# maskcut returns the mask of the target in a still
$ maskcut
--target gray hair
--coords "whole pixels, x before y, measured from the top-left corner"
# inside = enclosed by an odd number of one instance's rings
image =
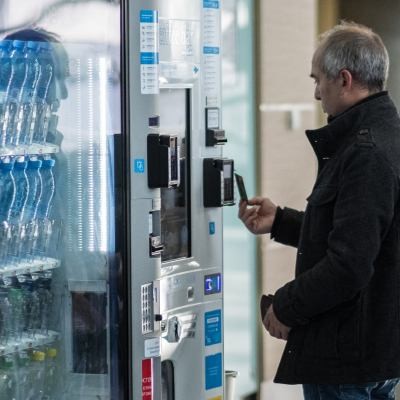
[[[329,80],[338,78],[341,70],[346,69],[350,71],[355,81],[363,87],[367,88],[372,92],[382,91],[385,87],[389,68],[389,59],[387,51],[380,37],[368,27],[351,22],[343,22],[321,35],[321,40],[314,56],[314,61],[321,72],[325,74]]]

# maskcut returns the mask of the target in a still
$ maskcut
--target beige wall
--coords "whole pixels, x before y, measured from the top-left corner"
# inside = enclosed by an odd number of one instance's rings
[[[306,128],[314,128],[318,109],[313,99],[313,82],[309,77],[311,60],[315,42],[317,25],[316,0],[296,0],[282,2],[281,0],[259,0],[257,14],[258,35],[257,54],[258,104],[265,110],[259,112],[258,124],[259,144],[259,192],[264,196],[268,196],[278,204],[303,209],[305,204],[305,199],[310,192],[316,173],[315,159],[304,133]],[[268,237],[260,238],[259,247],[261,264],[260,268],[261,290],[265,293],[273,293],[282,285],[293,278],[295,257],[295,250],[272,242]],[[274,376],[284,343],[268,336],[262,331],[263,356],[262,361],[262,380],[270,380]],[[279,111],[282,107],[291,110],[304,107],[304,111],[299,111],[300,120],[296,119],[296,114],[289,111]],[[290,129],[290,122],[297,122],[295,129]],[[295,121],[290,119],[295,114]]]
[[[398,108],[400,106],[400,48],[399,44],[400,26],[399,22],[400,10],[400,2],[397,0],[385,0],[384,2],[373,0],[340,0],[338,10],[340,19],[341,18],[364,24],[370,27],[381,36],[388,50],[390,61],[390,65],[388,87],[390,93]]]

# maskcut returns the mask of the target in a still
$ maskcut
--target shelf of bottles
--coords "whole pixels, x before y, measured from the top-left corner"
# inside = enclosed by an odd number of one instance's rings
[[[15,265],[11,265],[13,264],[2,266],[0,269],[0,281],[5,279],[14,277],[19,275],[23,275],[42,274],[53,270],[58,267],[60,264],[59,260],[53,258],[47,257],[42,258],[44,259],[35,259],[31,261],[21,261]]]
[[[11,156],[9,157],[26,156],[26,157],[33,156],[39,156],[47,154],[55,154],[59,152],[59,146],[54,144],[49,143],[41,144],[34,143],[24,146],[20,146],[12,148],[0,148],[0,157],[4,157]]]
[[[56,44],[44,41],[0,40],[0,47],[0,398],[11,390],[11,384],[3,385],[2,375],[12,377],[10,371],[16,368],[19,375],[25,371],[28,375],[43,367],[45,359],[48,366],[56,357],[56,344],[59,338],[58,323],[55,319],[55,296],[53,292],[53,273],[60,265],[57,252],[60,230],[59,221],[51,217],[51,208],[55,191],[55,182],[53,170],[56,161],[54,157],[60,149],[57,139],[58,110],[59,104],[55,90],[57,78],[55,48]],[[35,398],[25,393],[21,381],[18,389],[6,397],[22,399]]]
[[[0,356],[3,356],[37,348],[44,347],[50,345],[55,342],[59,339],[59,333],[52,331],[48,331],[46,332],[39,332],[31,334],[23,334],[20,338],[11,340],[6,344],[0,346]]]

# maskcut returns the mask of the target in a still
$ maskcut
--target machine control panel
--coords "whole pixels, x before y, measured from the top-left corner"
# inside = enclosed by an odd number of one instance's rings
[[[210,108],[206,108],[206,146],[210,146],[221,145],[225,144],[227,141],[224,130],[220,128],[220,123],[219,108],[212,107]]]
[[[233,160],[222,158],[205,158],[203,161],[203,193],[204,207],[215,207],[230,206],[235,204],[234,199],[234,180],[233,176],[234,164]]]
[[[152,133],[147,136],[148,177],[148,186],[151,188],[163,188],[178,187],[180,182],[180,149],[178,143],[178,137],[175,135],[161,135],[156,133]]]

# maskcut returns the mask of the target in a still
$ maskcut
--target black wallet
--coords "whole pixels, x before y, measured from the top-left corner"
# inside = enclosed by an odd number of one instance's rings
[[[270,294],[266,295],[263,294],[260,300],[260,305],[261,319],[263,322],[266,313],[269,307],[273,302],[273,298],[274,296]]]

